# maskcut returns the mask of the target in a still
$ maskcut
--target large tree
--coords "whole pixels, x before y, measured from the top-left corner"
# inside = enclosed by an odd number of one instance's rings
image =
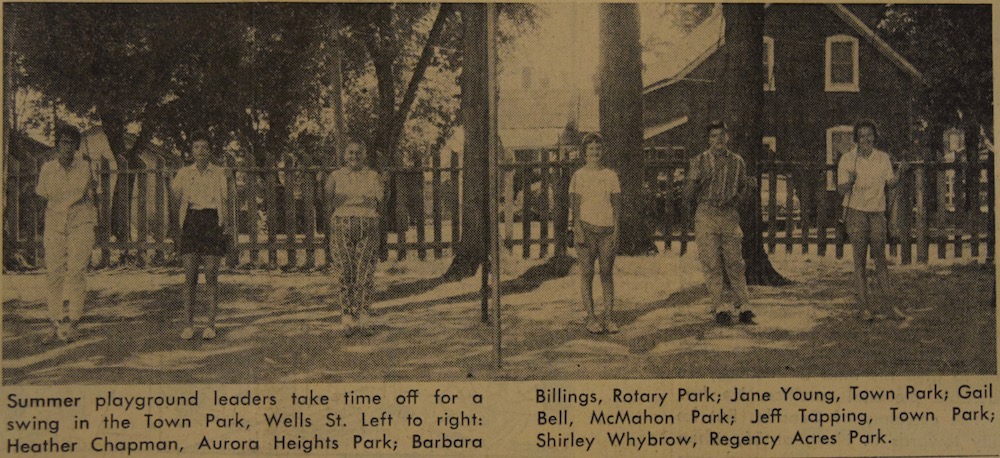
[[[918,98],[918,113],[926,128],[922,139],[930,151],[942,151],[942,132],[949,127],[960,127],[965,131],[966,151],[978,151],[981,138],[993,141],[993,65],[992,14],[991,5],[917,5],[893,4],[886,9],[879,28],[891,44],[904,55],[922,72],[925,82]],[[962,194],[961,205],[966,211],[978,207],[978,167],[968,167],[962,180],[966,188]],[[978,154],[967,155],[969,161],[978,161]],[[926,159],[937,160],[937,156]]]
[[[731,148],[746,159],[748,173],[755,183],[759,183],[763,150],[761,145],[762,131],[761,125],[763,100],[763,73],[759,71],[763,54],[762,46],[763,40],[764,5],[727,3],[723,5],[725,25],[725,70],[721,79],[724,108],[723,112],[731,133]],[[743,256],[747,263],[746,274],[748,284],[769,285],[784,285],[788,281],[775,271],[763,247],[761,228],[761,196],[755,186],[747,195],[740,212],[741,228],[744,234],[743,247]]]
[[[642,192],[642,184],[644,179],[642,105],[642,53],[640,45],[640,33],[639,10],[636,4],[616,3],[612,4],[601,4],[599,10],[600,21],[599,32],[600,36],[599,105],[600,128],[604,139],[604,151],[612,167],[617,170],[621,183],[621,203],[619,253],[631,255],[645,254],[654,248],[645,212],[648,202]]]

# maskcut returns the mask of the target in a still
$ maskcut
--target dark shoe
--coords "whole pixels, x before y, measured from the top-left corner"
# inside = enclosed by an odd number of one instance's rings
[[[726,311],[720,311],[715,316],[715,320],[717,324],[722,325],[728,325],[732,324],[732,316],[730,312]]]
[[[739,322],[743,324],[756,324],[755,320],[754,322],[755,315],[752,311],[746,310],[739,313]]]

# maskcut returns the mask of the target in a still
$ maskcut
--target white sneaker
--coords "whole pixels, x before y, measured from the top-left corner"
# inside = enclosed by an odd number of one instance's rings
[[[194,335],[194,331],[193,327],[188,326],[181,332],[180,337],[184,340],[190,340],[192,339]]]
[[[347,336],[353,335],[356,331],[357,324],[357,320],[349,313],[343,313],[341,320],[345,332]]]

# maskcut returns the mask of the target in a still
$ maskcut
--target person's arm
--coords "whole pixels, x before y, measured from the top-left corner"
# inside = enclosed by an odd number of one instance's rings
[[[336,192],[336,185],[333,171],[327,177],[324,186],[324,201],[327,206],[327,212],[326,217],[328,218],[332,216],[336,210],[336,209],[343,200],[342,196],[338,196]]]
[[[891,159],[888,159],[889,164],[887,168],[886,185],[889,187],[895,187],[903,178],[909,170],[910,166],[908,162],[900,162],[897,171],[893,174]]]
[[[612,239],[614,244],[612,253],[617,253],[620,233],[621,188],[617,173],[612,172],[610,203],[612,208],[613,230]]]
[[[856,180],[856,170],[848,163],[847,154],[841,156],[838,162],[838,178],[837,190],[842,196],[846,196],[851,191]]]
[[[49,188],[48,184],[49,178],[49,168],[47,163],[42,165],[39,175],[38,180],[36,184],[35,191],[36,194],[44,199],[48,200],[50,198],[49,193]]]
[[[611,194],[610,199],[612,208],[613,222],[613,234],[612,232],[613,248],[612,253],[617,254],[620,234],[620,224],[621,192]]]
[[[170,187],[171,191],[175,196],[179,204],[178,223],[179,227],[183,229],[187,210],[187,198],[184,191],[183,181],[186,180],[185,168],[181,168],[177,173],[171,182]]]
[[[231,197],[228,191],[228,171],[225,169],[221,169],[219,184],[220,188],[220,204],[221,206],[219,218],[219,223],[225,233],[232,226],[229,220],[230,216],[231,202]]]
[[[573,223],[573,230],[578,241],[582,233],[582,223],[580,218],[581,196],[577,190],[577,176],[574,174],[571,179],[569,190],[570,206],[570,213]]]
[[[681,202],[681,206],[685,220],[690,218],[695,196],[696,187],[699,180],[698,161],[697,156],[690,161],[687,173],[685,177],[682,189]]]

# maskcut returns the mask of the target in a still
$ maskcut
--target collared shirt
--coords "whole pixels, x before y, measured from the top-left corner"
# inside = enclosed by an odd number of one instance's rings
[[[182,198],[183,202],[189,204],[191,209],[215,209],[220,210],[224,208],[224,203],[228,192],[226,171],[221,167],[209,163],[203,171],[198,169],[196,163],[182,168],[178,171],[171,184],[172,190]]]
[[[894,178],[891,161],[888,154],[882,151],[875,149],[866,157],[859,156],[856,147],[840,157],[838,164],[838,185],[843,185],[849,182],[851,173],[856,173],[856,178],[851,190],[844,196],[843,205],[856,210],[868,212],[884,212],[886,208],[885,185]]]
[[[369,169],[357,171],[345,167],[334,171],[328,176],[328,181],[332,181],[335,195],[344,197],[345,201],[334,210],[334,216],[377,217],[378,213],[377,208],[365,203],[365,198],[374,198],[381,201],[383,194],[383,187],[380,176],[376,171]]]
[[[728,150],[718,154],[708,150],[691,159],[687,178],[695,184],[695,192],[699,206],[708,205],[719,208],[735,207],[738,198],[745,188],[747,180],[746,164],[742,157]]]
[[[571,178],[569,193],[580,195],[580,215],[576,215],[580,220],[596,226],[607,227],[615,226],[611,196],[621,192],[618,176],[613,170],[608,168],[594,169],[583,167],[576,171]]]
[[[96,212],[93,205],[91,186],[95,179],[91,167],[91,162],[83,157],[76,157],[68,168],[62,166],[57,159],[51,160],[42,165],[36,187],[36,194],[46,199],[45,230],[67,231],[71,227],[82,224],[93,226],[96,221]]]

